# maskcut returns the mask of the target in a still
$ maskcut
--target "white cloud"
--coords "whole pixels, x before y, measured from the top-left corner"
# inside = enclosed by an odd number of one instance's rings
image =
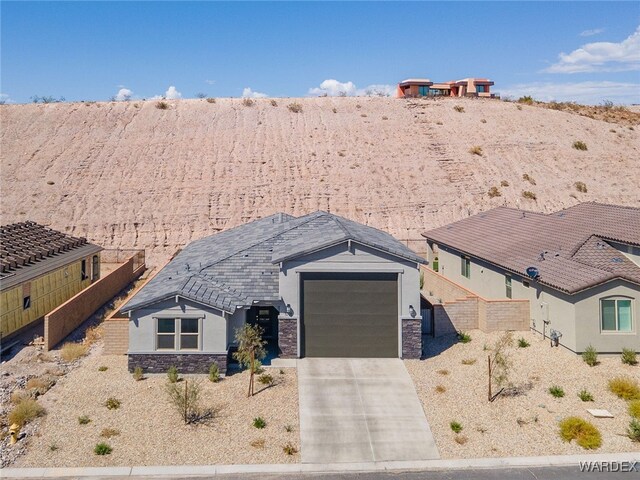
[[[119,89],[118,93],[114,96],[114,100],[119,101],[126,101],[130,100],[133,94],[133,92],[129,89],[123,87]]]
[[[247,87],[243,89],[242,97],[245,98],[264,98],[269,96],[267,94],[255,91],[248,87]]]
[[[596,42],[586,44],[568,54],[560,53],[558,62],[545,69],[544,72],[551,73],[609,72],[620,71],[640,70],[640,25],[634,33],[620,43],[606,42]]]
[[[606,30],[603,28],[598,28],[594,29],[590,29],[582,31],[580,34],[581,37],[587,37],[597,35],[604,32]]]
[[[169,87],[165,93],[165,98],[168,99],[180,99],[183,95],[177,90],[175,86],[169,86]]]
[[[390,96],[394,94],[396,87],[392,85],[380,84],[370,85],[359,90],[354,83],[350,81],[346,82],[341,82],[334,79],[327,79],[322,82],[319,87],[310,88],[308,92],[310,95],[323,96]]]
[[[215,80],[213,80],[208,79],[204,81],[206,82],[205,83],[209,85],[213,85],[215,84]]]
[[[522,96],[530,95],[535,99],[545,101],[573,101],[584,104],[600,104],[605,100],[609,100],[617,104],[625,104],[640,103],[640,83],[629,83],[605,81],[584,81],[586,82],[563,83],[546,83],[540,82],[515,85],[500,91],[502,97],[509,97],[518,98]]]

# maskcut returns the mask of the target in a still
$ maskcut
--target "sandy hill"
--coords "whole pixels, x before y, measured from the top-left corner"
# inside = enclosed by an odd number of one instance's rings
[[[249,107],[240,99],[166,101],[168,109],[158,109],[156,101],[1,106],[1,223],[31,219],[110,248],[144,247],[153,263],[161,262],[188,241],[278,211],[299,215],[321,208],[389,231],[401,239],[419,239],[419,232],[501,204],[533,210],[550,211],[588,200],[638,206],[640,202],[640,127],[605,122],[566,112],[504,102],[460,99],[406,101],[392,98],[309,98],[301,99],[258,99]],[[588,151],[573,149],[574,140],[586,143]],[[580,194],[573,184],[584,181],[588,192]],[[287,107],[296,101],[303,110],[297,113]],[[523,190],[535,193],[536,200],[523,198]],[[497,186],[500,196],[489,197],[490,188]],[[482,155],[469,153],[473,146],[481,147]],[[525,172],[533,181],[522,180]]]

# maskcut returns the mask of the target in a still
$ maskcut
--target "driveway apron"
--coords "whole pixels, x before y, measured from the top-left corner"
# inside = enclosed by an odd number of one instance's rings
[[[300,419],[301,453],[303,463],[367,462],[376,461],[439,459],[438,451],[413,383],[401,359],[361,359],[305,358],[298,361],[298,372]]]

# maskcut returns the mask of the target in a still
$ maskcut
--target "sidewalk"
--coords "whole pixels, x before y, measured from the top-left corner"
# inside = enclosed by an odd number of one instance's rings
[[[408,471],[414,470],[425,471],[522,467],[573,466],[583,462],[638,462],[636,469],[640,469],[640,452],[628,452],[630,453],[527,457],[492,458],[443,460],[371,462],[359,463],[305,464],[214,465],[206,466],[160,466],[61,468],[7,468],[0,470],[0,478],[50,478],[107,476],[122,477],[151,476],[155,477],[170,476],[190,477],[250,473],[315,473]]]

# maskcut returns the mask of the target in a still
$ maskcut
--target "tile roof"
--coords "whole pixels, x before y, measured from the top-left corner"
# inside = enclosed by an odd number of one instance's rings
[[[16,285],[54,269],[101,250],[98,246],[88,243],[86,238],[77,238],[55,230],[50,229],[31,221],[27,221],[3,226],[0,227],[0,280],[2,289]]]
[[[537,268],[540,274],[539,282],[562,291],[573,293],[616,278],[622,278],[640,285],[640,267],[607,242],[615,242],[640,247],[640,208],[618,206],[587,202],[550,214],[544,214],[503,207],[497,208],[439,228],[423,233],[424,237],[440,245],[446,245],[468,255],[483,259],[507,270],[526,276],[526,268],[532,266]]]
[[[276,214],[190,243],[120,310],[125,312],[137,309],[177,295],[232,313],[238,305],[248,306],[255,301],[277,302],[279,298],[279,263],[300,256],[351,240],[413,262],[424,263],[424,259],[387,233],[329,213],[321,211],[297,218],[284,214]]]

